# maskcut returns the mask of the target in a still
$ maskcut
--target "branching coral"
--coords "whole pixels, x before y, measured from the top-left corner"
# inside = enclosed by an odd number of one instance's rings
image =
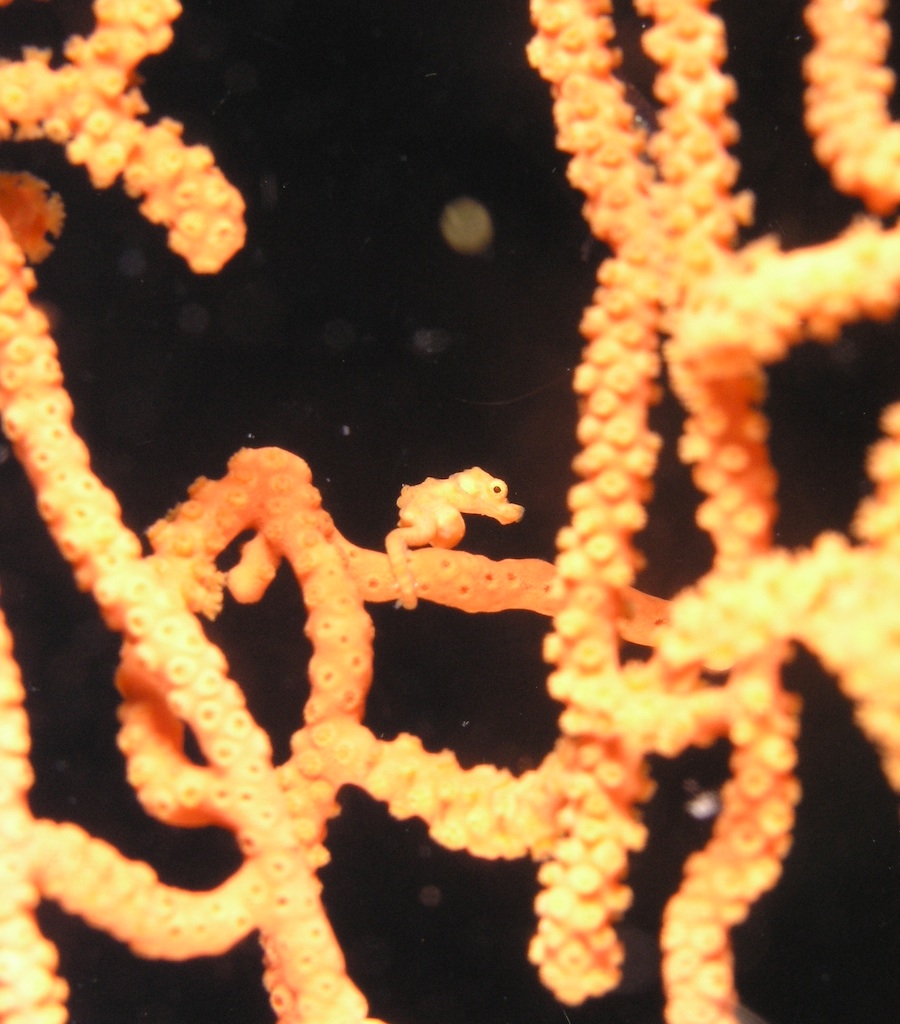
[[[647,136],[625,96],[607,1],[534,0],[530,59],[552,86],[560,149],[571,153],[570,180],[586,194],[585,220],[610,250],[581,326],[586,345],[573,382],[580,404],[570,524],[559,532],[556,568],[537,560],[495,560],[450,549],[462,537],[458,512],[519,519],[502,482],[476,470],[404,492],[385,554],[352,544],[336,530],[304,461],[276,447],[241,450],[221,480],[198,479],[185,501],[148,531],[151,554],[125,525],[117,498],[99,479],[77,431],[47,318],[31,301],[36,281],[8,224],[0,220],[0,406],[4,431],[35,492],[38,511],[81,589],[91,592],[108,628],[121,635],[119,738],[130,784],[147,813],[169,826],[216,826],[231,832],[243,863],[215,889],[198,892],[162,883],[152,869],[74,824],[34,816],[28,800],[32,777],[23,687],[5,628],[0,663],[2,714],[0,1020],[25,1024],[66,1020],[66,985],[58,976],[56,950],[34,923],[35,905],[48,898],[146,956],[174,960],[221,953],[253,931],[261,938],[270,1003],[279,1021],[341,1024],[371,1020],[320,901],[327,821],[339,814],[338,791],[351,784],[384,802],[395,819],[421,818],[438,844],[487,859],[530,857],[538,862],[537,930],[528,952],[547,988],[573,1006],[617,987],[623,956],[616,928],[629,905],[628,858],[647,841],[639,809],[652,792],[647,759],[728,741],[731,773],[709,841],[685,863],[683,881],[665,910],[660,942],[668,1024],[728,1024],[736,1019],[731,931],[780,877],[801,792],[795,773],[800,704],[780,674],[795,641],[809,649],[838,680],[893,789],[900,787],[900,693],[897,684],[900,490],[900,406],[888,407],[868,468],[874,487],[855,517],[856,541],[825,533],[803,552],[773,546],[776,484],[764,414],[765,369],[803,339],[830,342],[853,319],[892,317],[900,303],[896,227],[870,218],[823,244],[784,253],[769,239],[738,247],[738,230],[751,222],[751,198],[733,191],[737,177],[723,24],[701,0],[641,0],[644,49],[658,65],[659,124]],[[7,138],[49,137],[101,187],[122,178],[148,220],[168,224],[171,244],[199,272],[215,272],[243,241],[242,201],[201,147],[184,148],[172,121],[148,129],[133,70],[144,57],[168,47],[176,3],[98,0],[94,33],[68,42],[62,68],[34,50],[0,67],[0,109]],[[376,637],[368,604],[399,599],[411,612],[419,600],[479,613],[524,607],[554,617],[543,651],[552,668],[547,691],[561,706],[559,739],[538,766],[518,774],[486,763],[465,769],[452,752],[431,753],[409,732],[382,739],[364,723]],[[884,217],[896,203],[895,127],[887,115],[886,30],[879,5],[812,0],[806,14],[815,45],[806,63],[808,128],[836,186]],[[310,693],[282,764],[201,620],[219,614],[227,591],[242,603],[259,601],[285,562],[305,603]],[[659,443],[647,422],[664,360],[671,387],[688,414],[679,450],[704,498],[697,519],[715,549],[712,569],[673,599],[671,609],[631,588],[640,560],[631,540],[644,526]],[[435,521],[412,516],[409,501],[438,489],[444,502]],[[622,635],[652,647],[646,661],[621,656]],[[249,531],[237,564],[226,572],[219,563],[226,547]],[[474,479],[492,488],[488,502],[459,494]]]

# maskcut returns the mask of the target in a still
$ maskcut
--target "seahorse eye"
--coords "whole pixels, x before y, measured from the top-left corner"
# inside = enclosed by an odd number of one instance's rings
[[[498,479],[494,479],[489,486],[492,493],[499,498],[505,498],[508,492],[508,488],[504,481]]]

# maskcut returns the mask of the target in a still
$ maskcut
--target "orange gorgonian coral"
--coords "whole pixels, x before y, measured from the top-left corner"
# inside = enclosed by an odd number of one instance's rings
[[[551,85],[558,140],[593,236],[608,248],[580,327],[585,343],[574,377],[578,416],[568,523],[557,534],[557,560],[488,557],[457,549],[473,512],[517,530],[523,508],[508,499],[506,480],[476,468],[407,481],[380,544],[353,544],[334,524],[307,462],[274,443],[240,448],[221,479],[198,478],[182,501],[140,537],[95,462],[104,463],[65,384],[48,314],[38,304],[21,225],[0,217],[0,413],[5,435],[33,490],[38,514],[81,590],[91,595],[107,629],[120,636],[118,742],[129,784],[147,815],[164,826],[209,830],[228,839],[231,861],[212,886],[163,879],[139,854],[84,824],[41,812],[23,679],[5,623],[0,633],[0,1017],[2,1024],[51,1024],[68,1019],[66,971],[35,910],[48,900],[146,958],[178,960],[223,954],[251,935],[260,941],[270,1007],[280,1024],[376,1024],[363,980],[350,970],[322,899],[330,829],[340,828],[345,786],[366,792],[396,819],[423,821],[435,846],[484,858],[537,862],[536,923],[527,953],[545,987],[566,1007],[613,992],[623,977],[622,919],[634,900],[627,869],[649,838],[642,812],[653,791],[649,762],[716,745],[728,751],[728,771],[712,823],[661,914],[661,971],[667,1024],[733,1024],[739,1017],[731,934],[781,876],[801,795],[797,766],[802,702],[782,673],[797,643],[817,657],[847,698],[891,788],[900,789],[900,612],[895,598],[900,578],[900,405],[887,406],[867,467],[872,487],[854,515],[853,538],[828,530],[796,550],[776,544],[777,483],[764,407],[767,369],[803,340],[830,343],[854,320],[890,320],[900,304],[900,258],[892,213],[900,195],[900,133],[888,113],[887,29],[881,3],[811,0],[804,10],[812,44],[804,63],[806,123],[820,165],[870,213],[827,240],[784,251],[772,236],[741,245],[740,230],[752,225],[752,197],[739,189],[724,24],[703,0],[636,0],[642,49],[655,64],[656,125],[637,118],[621,75],[611,0],[533,0],[529,61]],[[244,243],[244,203],[205,147],[181,143],[182,127],[167,118],[151,126],[136,67],[170,47],[176,0],[96,0],[93,27],[67,41],[61,57],[34,48],[0,65],[0,132],[8,144],[48,139],[103,189],[121,180],[147,220],[167,226],[170,246],[197,272],[215,275]],[[439,750],[413,728],[377,726],[367,703],[386,683],[375,670],[379,638],[393,630],[416,630],[429,604],[478,614],[523,609],[553,619],[544,643],[549,697],[558,704],[558,732],[547,752],[516,769]],[[633,540],[645,527],[661,442],[649,422],[665,382],[686,412],[678,452],[702,497],[696,521],[711,543],[712,563],[667,603],[633,588],[642,560]],[[308,687],[278,711],[290,730],[282,750],[259,717],[220,635],[236,603],[254,604],[289,578],[301,596]],[[233,67],[213,110],[252,89],[246,68]],[[353,331],[330,325],[325,345],[345,358]],[[241,291],[222,330],[234,339],[250,293]],[[448,339],[419,331],[411,346],[434,357]],[[203,308],[183,307],[178,321],[200,334]],[[119,263],[139,281],[146,272],[137,249]],[[276,186],[261,180],[262,208],[278,209]],[[298,92],[289,124],[311,121]],[[503,665],[487,664],[484,684],[496,687]],[[18,205],[46,203],[40,187]],[[262,27],[253,39],[278,47]],[[265,251],[243,257],[262,266]]]

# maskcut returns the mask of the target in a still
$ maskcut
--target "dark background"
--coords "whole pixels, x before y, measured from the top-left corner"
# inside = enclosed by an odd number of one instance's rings
[[[575,412],[567,381],[580,349],[576,325],[603,250],[588,235],[553,142],[548,93],[523,56],[530,30],[525,0],[308,0],[190,1],[168,52],[141,65],[152,116],[181,119],[188,142],[206,142],[247,201],[247,247],[213,279],[193,276],[117,187],[100,193],[45,142],[0,146],[0,169],[34,171],[63,193],[69,220],[56,252],[39,270],[39,301],[50,311],[78,421],[102,479],[119,494],[128,524],[140,532],[179,500],[196,475],[220,476],[229,455],[243,445],[279,444],[307,458],[338,527],[353,540],[377,548],[394,522],[400,486],[477,464],[506,479],[527,517],[514,528],[472,522],[466,544],[494,556],[552,557],[554,533],[564,521]],[[646,811],[652,839],[631,870],[637,898],[624,926],[630,955],[624,990],[578,1009],[564,1009],[540,986],[525,954],[533,923],[534,866],[485,862],[439,849],[418,822],[393,823],[379,804],[350,790],[329,835],[334,861],[323,873],[328,912],[373,1015],[400,1024],[658,1024],[662,1014],[654,955],[659,916],[687,853],[703,843],[708,829],[685,809],[690,794],[722,783],[726,750],[718,748],[652,766],[660,789]],[[805,794],[783,880],[735,934],[742,999],[773,1024],[878,1024],[900,1020],[900,849],[896,803],[832,682],[801,652],[786,677],[805,700],[800,772]],[[0,468],[0,584],[28,685],[38,780],[32,797],[35,813],[75,821],[153,864],[166,882],[201,888],[226,877],[238,860],[229,834],[179,831],[146,820],[124,782],[114,736],[116,638],[107,633],[44,535],[20,468],[9,458]],[[414,730],[433,751],[450,745],[466,766],[487,760],[518,770],[537,763],[554,742],[557,708],[545,694],[540,649],[545,623],[526,613],[473,618],[423,604],[414,614],[377,607],[376,676],[366,721],[380,736]],[[845,529],[866,484],[862,461],[883,404],[900,394],[896,327],[857,325],[831,348],[803,346],[772,373],[773,453],[781,474],[780,543],[803,546],[824,528]],[[800,61],[809,46],[797,2],[717,4],[730,25],[730,69],[740,83],[742,184],[758,194],[756,236],[775,231],[788,247],[828,239],[860,210],[835,195],[813,160],[801,126]],[[40,920],[61,949],[75,1024],[264,1024],[271,1020],[253,937],[227,957],[184,964],[148,964],[47,905]],[[252,709],[284,758],[305,697],[302,610],[293,583],[282,574],[259,607],[227,610],[209,632],[222,643]],[[650,563],[639,584],[667,597],[705,571],[710,551],[692,523],[696,497],[673,453],[679,412],[669,399],[653,415],[667,441],[643,547]],[[92,25],[88,5],[70,0],[0,11],[0,54],[15,58],[22,44],[53,46]],[[448,251],[436,227],[443,204],[464,193],[491,211],[497,237],[489,254],[467,258]],[[649,98],[653,74],[636,47],[640,24],[630,11],[618,15],[628,82]]]

